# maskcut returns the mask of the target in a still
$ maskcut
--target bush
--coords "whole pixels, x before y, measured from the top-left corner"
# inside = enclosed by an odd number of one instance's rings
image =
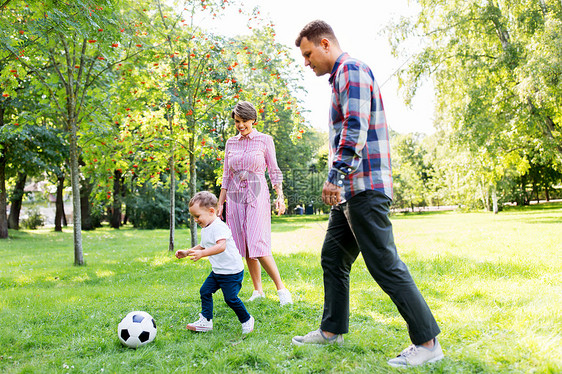
[[[21,226],[25,229],[29,229],[33,230],[38,228],[39,227],[44,225],[44,217],[40,214],[38,208],[34,208],[29,211],[28,218],[22,220],[21,222]]]
[[[134,195],[130,194],[127,198],[127,214],[131,222],[135,228],[150,229],[162,229],[169,228],[170,217],[169,208],[169,191],[161,186],[152,186],[149,182],[138,188]],[[189,199],[188,191],[176,192],[175,202],[176,204],[175,212],[176,226],[187,224],[189,219],[187,206]]]

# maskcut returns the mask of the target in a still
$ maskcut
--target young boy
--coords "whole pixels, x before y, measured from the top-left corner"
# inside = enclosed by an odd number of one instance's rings
[[[205,332],[213,329],[213,300],[212,295],[221,288],[225,301],[229,307],[233,309],[242,325],[242,334],[248,334],[254,330],[254,319],[247,311],[238,294],[242,285],[244,269],[242,258],[237,249],[229,227],[217,217],[217,197],[209,192],[203,191],[195,194],[189,202],[189,211],[201,228],[201,240],[199,245],[187,250],[178,250],[175,255],[179,259],[189,256],[191,260],[197,261],[203,257],[208,257],[213,269],[200,289],[202,308],[199,320],[187,325],[187,329],[198,332]]]

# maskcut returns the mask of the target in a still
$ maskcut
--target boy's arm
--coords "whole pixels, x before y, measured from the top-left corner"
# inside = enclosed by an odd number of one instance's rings
[[[199,243],[198,245],[190,249],[186,250],[177,250],[175,254],[175,256],[179,259],[184,258],[188,256],[189,251],[194,250],[201,250],[203,249]]]
[[[222,252],[226,249],[226,239],[218,239],[216,244],[208,248],[203,249],[200,245],[197,247],[201,247],[201,249],[196,249],[196,247],[189,250],[187,255],[189,255],[191,260],[196,261],[202,258],[202,257],[206,257],[218,254]]]

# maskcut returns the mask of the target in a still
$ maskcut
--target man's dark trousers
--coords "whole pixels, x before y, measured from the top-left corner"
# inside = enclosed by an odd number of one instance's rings
[[[332,207],[328,227],[321,254],[321,261],[324,277],[325,301],[321,329],[332,333],[341,334],[349,332],[349,274],[353,263],[361,252],[369,272],[378,284],[390,297],[407,323],[411,341],[418,345],[430,340],[439,334],[440,330],[428,306],[412,278],[406,266],[398,256],[393,236],[392,225],[388,217],[391,200],[381,192],[370,190],[358,194],[342,204]]]

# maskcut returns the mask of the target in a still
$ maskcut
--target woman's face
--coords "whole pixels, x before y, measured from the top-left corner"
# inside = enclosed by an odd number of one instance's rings
[[[245,136],[252,132],[253,128],[253,124],[255,123],[255,120],[243,120],[242,118],[235,114],[234,119],[235,125],[239,132],[242,136]]]

